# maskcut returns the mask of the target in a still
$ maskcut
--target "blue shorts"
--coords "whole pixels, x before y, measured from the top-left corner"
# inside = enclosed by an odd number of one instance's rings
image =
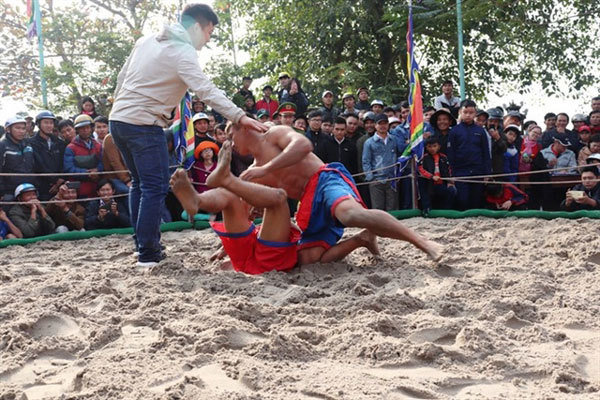
[[[327,249],[336,244],[343,235],[344,227],[335,217],[335,209],[339,203],[349,198],[353,198],[364,206],[360,195],[350,174],[343,164],[335,162],[323,166],[311,177],[303,193],[296,216],[296,222],[302,231],[302,235],[299,244],[300,248],[305,248],[319,246]]]

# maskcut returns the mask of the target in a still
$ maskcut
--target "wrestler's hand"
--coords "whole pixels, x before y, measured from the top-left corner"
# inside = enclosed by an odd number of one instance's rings
[[[244,115],[239,121],[238,123],[244,127],[246,129],[258,132],[258,133],[262,133],[268,131],[268,127],[259,121],[255,120]]]
[[[252,167],[252,166],[249,168],[240,175],[240,179],[247,181],[253,181],[260,178],[264,177],[267,173],[268,172],[264,166],[256,166]]]

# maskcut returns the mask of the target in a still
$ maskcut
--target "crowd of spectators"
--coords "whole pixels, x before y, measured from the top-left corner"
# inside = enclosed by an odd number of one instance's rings
[[[481,109],[471,100],[462,100],[455,96],[453,83],[447,80],[431,106],[425,106],[423,131],[424,155],[415,167],[416,193],[411,182],[411,165],[400,168],[398,158],[409,146],[408,103],[386,105],[381,99],[371,99],[369,89],[363,86],[354,93],[345,93],[338,105],[332,91],[324,90],[318,104],[313,107],[299,80],[284,72],[279,75],[278,91],[266,84],[258,102],[250,88],[253,79],[244,76],[240,89],[233,94],[233,101],[250,115],[270,125],[288,125],[312,141],[314,153],[326,163],[340,162],[354,175],[362,198],[368,207],[386,210],[412,208],[414,198],[425,214],[431,209],[458,209],[486,208],[508,210],[600,210],[599,166],[589,165],[600,162],[600,97],[592,98],[591,111],[574,115],[547,113],[541,122],[527,120],[518,107]],[[109,131],[107,116],[97,115],[93,99],[85,96],[81,101],[78,115],[63,119],[44,109],[35,118],[23,113],[6,120],[0,144],[0,174],[37,174],[36,176],[0,175],[0,195],[3,202],[19,202],[0,207],[0,239],[31,237],[57,232],[125,227],[130,225],[127,199],[131,178]],[[207,177],[216,166],[218,151],[225,139],[225,122],[220,114],[210,111],[200,99],[194,98],[192,104],[192,121],[195,133],[195,162],[188,173],[199,193],[209,189],[205,184]],[[161,214],[164,222],[180,219],[182,210],[175,197],[169,194]],[[232,172],[239,176],[252,162],[251,158],[241,156],[233,151]],[[173,131],[165,129],[172,165],[176,163],[173,151]],[[493,178],[481,177],[490,174],[502,175]]]

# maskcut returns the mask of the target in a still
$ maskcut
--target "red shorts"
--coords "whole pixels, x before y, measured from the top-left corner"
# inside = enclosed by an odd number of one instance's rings
[[[297,243],[300,238],[301,233],[293,227],[290,228],[290,236],[288,242],[275,242],[262,240],[258,236],[259,232],[259,228],[252,223],[250,227],[246,232],[238,233],[228,233],[223,222],[211,222],[211,226],[215,232],[219,235],[225,251],[230,258],[233,268],[237,271],[249,274],[259,274],[274,270],[282,271],[290,269],[297,265]]]

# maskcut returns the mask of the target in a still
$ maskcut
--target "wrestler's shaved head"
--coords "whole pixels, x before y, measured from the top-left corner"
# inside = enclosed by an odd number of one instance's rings
[[[258,136],[256,132],[245,129],[242,125],[233,123],[231,121],[227,123],[225,131],[228,139],[232,141],[234,145],[234,149],[241,155],[250,155],[250,147],[252,143],[254,143]]]

